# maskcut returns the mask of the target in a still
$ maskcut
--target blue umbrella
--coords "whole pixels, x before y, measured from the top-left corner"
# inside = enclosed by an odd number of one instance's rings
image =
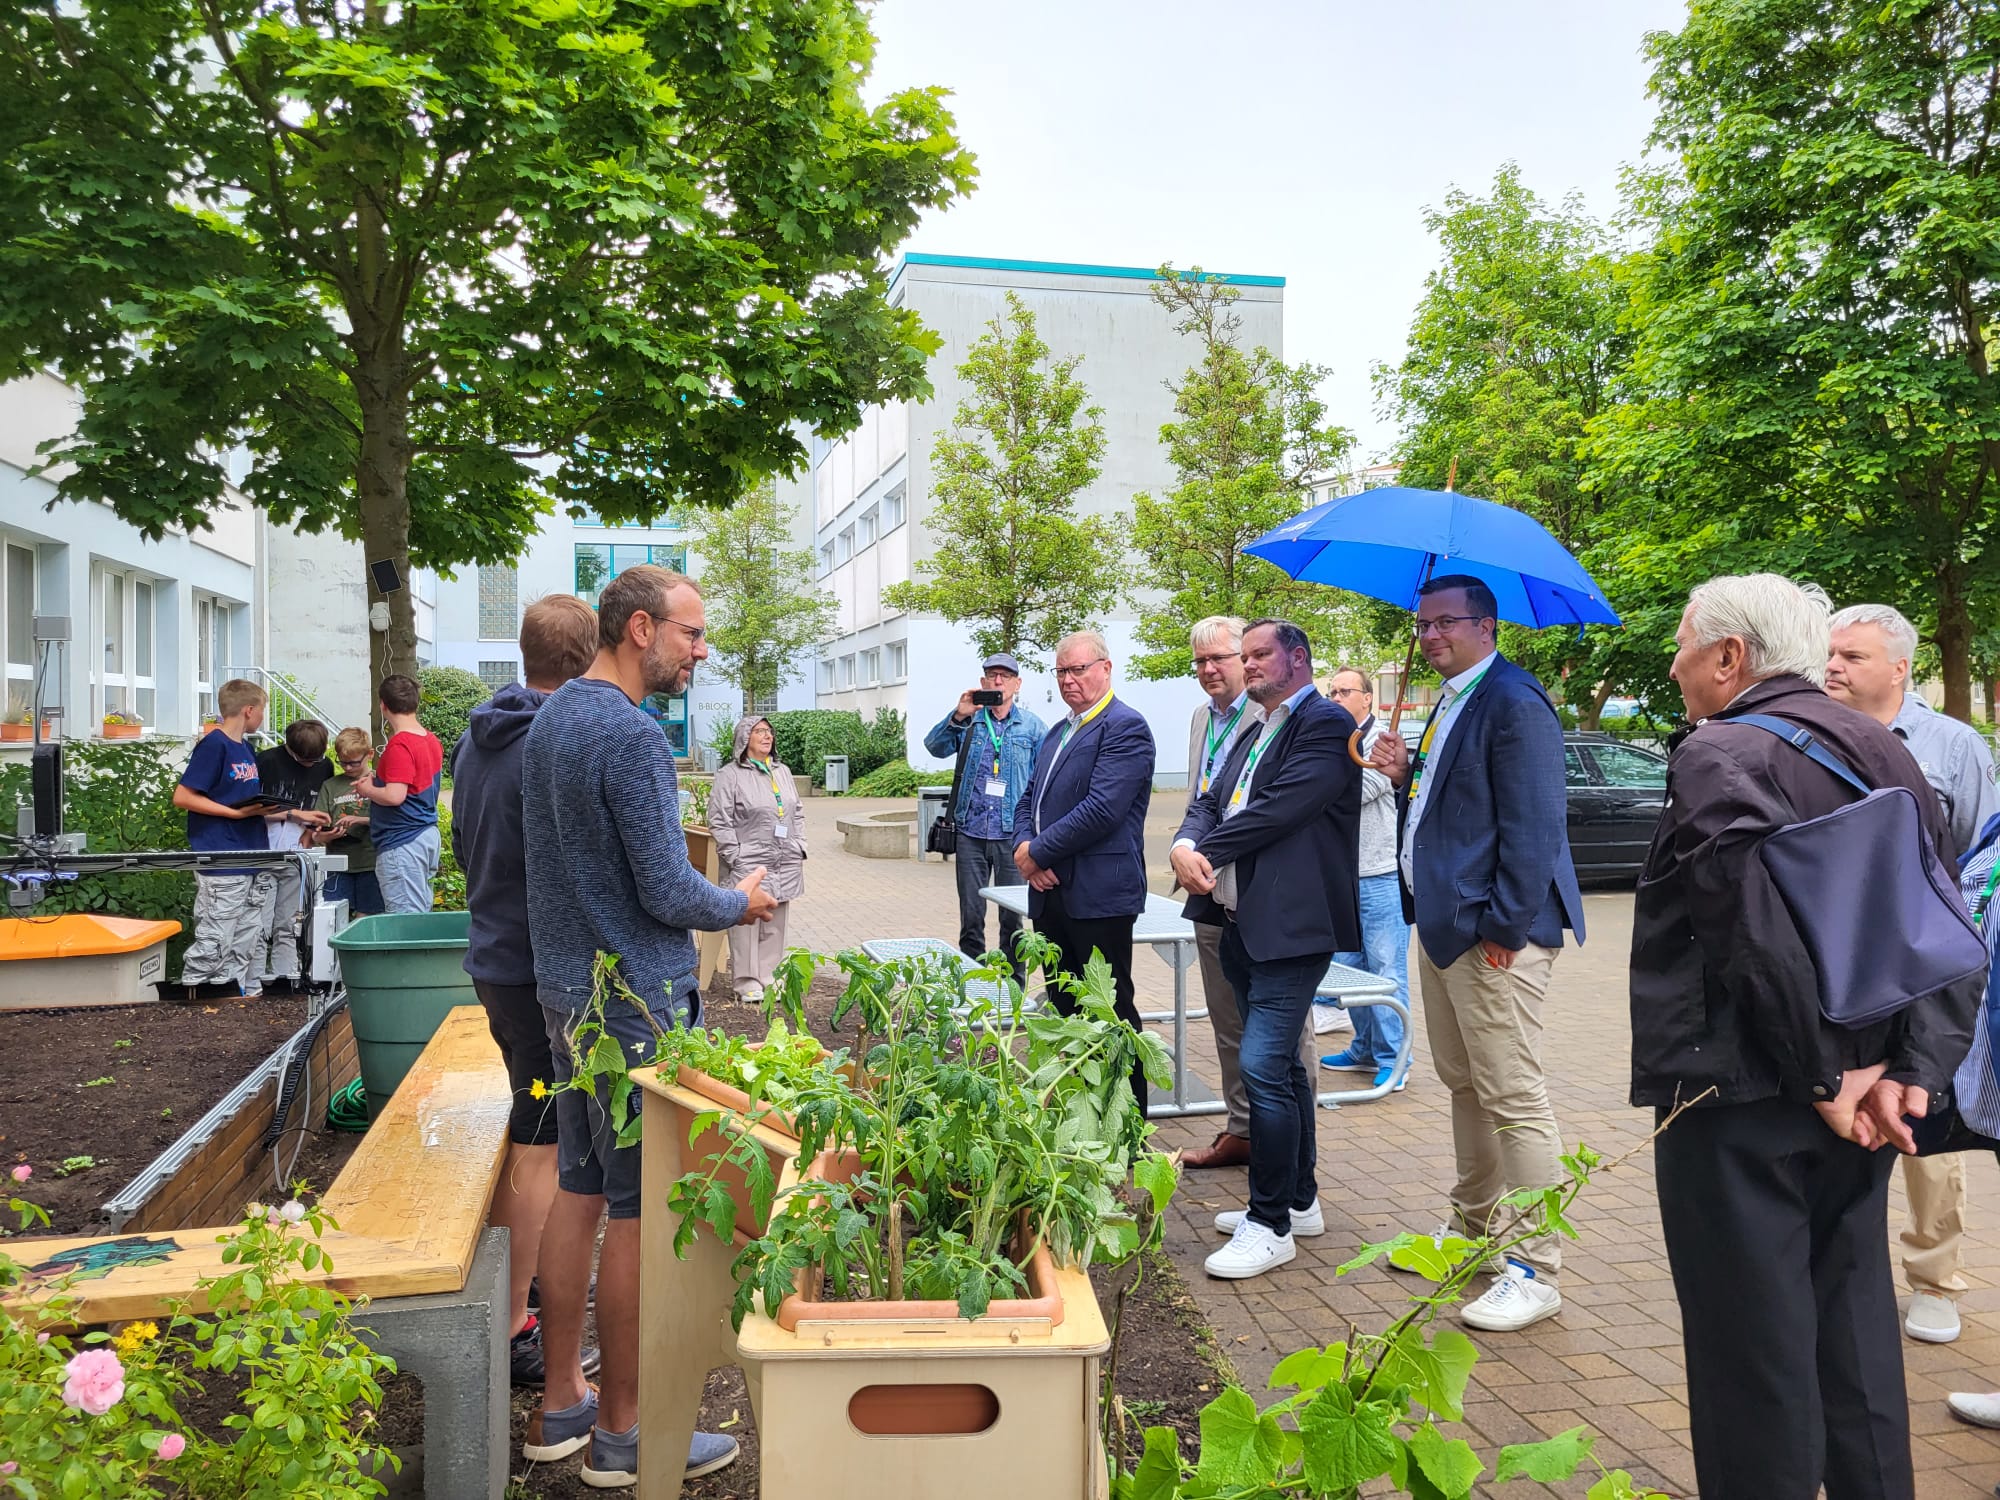
[[[1373,489],[1327,501],[1303,512],[1243,547],[1245,553],[1273,563],[1295,578],[1345,589],[1414,610],[1419,586],[1432,576],[1468,573],[1492,588],[1501,619],[1528,626],[1622,624],[1589,574],[1547,530],[1522,511],[1454,492],[1395,487]]]

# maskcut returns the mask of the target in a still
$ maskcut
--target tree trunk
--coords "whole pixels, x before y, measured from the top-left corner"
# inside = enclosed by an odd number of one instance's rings
[[[363,360],[357,373],[356,386],[362,430],[356,477],[359,516],[368,582],[370,670],[373,727],[380,737],[379,689],[383,678],[392,674],[417,675],[418,667],[414,596],[409,559],[410,512],[406,480],[412,455],[408,429],[408,399],[400,358]],[[393,567],[397,587],[385,594],[375,574],[383,562]],[[387,632],[374,629],[375,604],[386,604],[389,617]]]
[[[1985,718],[1989,731],[1996,727],[1996,719],[2000,719],[2000,713],[1996,713],[1996,698],[2000,698],[2000,679],[1990,676],[1984,680],[1984,696]]]
[[[1599,728],[1603,709],[1615,691],[1615,683],[1607,678],[1597,685],[1587,709],[1579,715],[1578,729],[1595,733]]]
[[[1970,654],[1972,630],[1962,576],[1956,569],[1948,569],[1941,575],[1936,640],[1939,649],[1944,690],[1944,713],[1969,724],[1971,716],[1971,677]]]

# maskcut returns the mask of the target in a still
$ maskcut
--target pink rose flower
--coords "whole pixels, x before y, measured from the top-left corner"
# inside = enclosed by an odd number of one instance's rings
[[[162,1439],[158,1451],[159,1457],[165,1461],[171,1461],[179,1457],[185,1449],[186,1443],[184,1436],[178,1433],[169,1433]]]
[[[306,1216],[305,1206],[299,1201],[295,1199],[286,1202],[279,1211],[286,1222],[296,1224],[302,1221]]]
[[[14,1461],[10,1461],[0,1462],[0,1476],[10,1475],[16,1472],[18,1468],[18,1464]]]
[[[123,1398],[124,1390],[123,1369],[116,1353],[108,1349],[99,1348],[84,1351],[72,1357],[65,1366],[66,1379],[61,1398],[65,1404],[93,1416],[104,1415]]]
[[[29,1164],[21,1163],[12,1168],[11,1173],[12,1180],[18,1183],[25,1183],[32,1177],[32,1168]]]
[[[46,1345],[51,1340],[51,1333],[45,1331],[36,1333],[36,1342],[38,1346]]]

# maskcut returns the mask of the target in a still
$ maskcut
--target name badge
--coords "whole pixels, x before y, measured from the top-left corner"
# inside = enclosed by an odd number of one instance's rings
[[[985,784],[985,794],[996,799],[1005,799],[1007,785],[1004,779],[988,779]]]
[[[788,824],[781,821],[776,824],[775,831],[775,836],[781,840],[789,837]]]

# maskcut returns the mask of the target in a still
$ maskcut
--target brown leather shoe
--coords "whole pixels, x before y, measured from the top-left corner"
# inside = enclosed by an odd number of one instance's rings
[[[1225,1130],[1217,1135],[1211,1147],[1185,1152],[1181,1159],[1183,1165],[1192,1168],[1214,1168],[1245,1165],[1250,1161],[1250,1143],[1247,1138],[1235,1135]]]

